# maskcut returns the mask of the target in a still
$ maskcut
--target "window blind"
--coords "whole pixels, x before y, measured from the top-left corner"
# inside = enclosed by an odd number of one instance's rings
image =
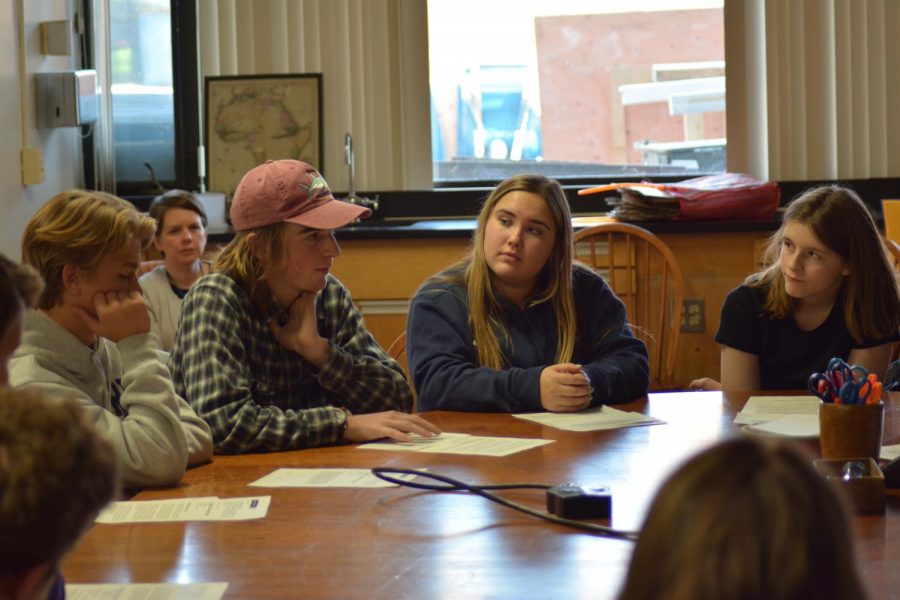
[[[779,180],[858,179],[900,176],[900,35],[900,3],[890,0],[803,0],[784,2],[777,0],[727,0],[725,5],[728,153],[728,170],[748,172],[764,178]]]
[[[428,189],[432,188],[430,138],[426,3],[415,0],[198,0],[200,76],[323,73],[323,102],[324,172],[334,190],[349,189],[348,169],[344,161],[344,134],[352,133],[355,155],[355,185],[358,190]]]

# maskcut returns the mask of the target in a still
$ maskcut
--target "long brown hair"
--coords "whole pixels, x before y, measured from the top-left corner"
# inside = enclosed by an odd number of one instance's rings
[[[531,306],[545,302],[551,302],[557,323],[557,362],[567,362],[572,358],[576,333],[576,318],[572,284],[572,235],[571,214],[565,193],[557,181],[540,175],[524,174],[506,179],[497,186],[487,198],[478,216],[477,225],[472,244],[466,257],[433,279],[463,286],[467,293],[469,313],[469,325],[474,337],[477,360],[481,365],[496,369],[502,369],[506,361],[501,346],[509,341],[508,327],[503,319],[500,301],[494,285],[494,276],[487,264],[484,254],[485,229],[494,207],[508,193],[518,191],[535,194],[544,199],[553,214],[556,237],[551,255],[538,278],[539,288],[530,302]]]
[[[785,443],[745,438],[724,442],[691,458],[666,480],[650,507],[634,551],[620,600],[690,600],[749,599],[792,600],[798,598],[834,599],[865,598],[865,592],[855,568],[853,541],[846,507],[837,492],[812,466],[809,458]]]
[[[900,326],[900,293],[897,280],[888,258],[879,232],[866,206],[854,191],[837,186],[825,186],[806,191],[791,202],[784,213],[782,225],[769,241],[766,252],[767,268],[747,278],[747,286],[767,289],[764,311],[774,318],[783,318],[794,313],[796,301],[785,292],[784,278],[778,258],[783,242],[785,226],[790,222],[797,222],[807,226],[821,242],[847,262],[850,274],[845,277],[839,297],[843,297],[843,310],[848,332],[856,343],[862,343],[866,339],[880,339],[894,334]]]

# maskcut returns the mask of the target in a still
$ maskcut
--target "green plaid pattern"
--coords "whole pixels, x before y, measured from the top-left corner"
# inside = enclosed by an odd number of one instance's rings
[[[175,345],[169,364],[177,393],[187,400],[212,429],[215,452],[224,454],[277,451],[338,443],[341,434],[344,406],[354,414],[394,410],[410,412],[413,404],[410,391],[399,363],[390,358],[365,328],[361,314],[352,303],[348,290],[330,274],[317,302],[318,333],[332,342],[332,356],[320,370],[278,343],[268,324],[276,314],[265,314],[252,304],[246,290],[230,277],[217,272],[201,278],[190,290],[183,304]]]

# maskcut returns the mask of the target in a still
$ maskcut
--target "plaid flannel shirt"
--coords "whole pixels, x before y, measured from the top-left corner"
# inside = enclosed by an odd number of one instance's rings
[[[237,282],[221,273],[204,276],[193,286],[184,301],[175,345],[169,364],[177,393],[187,400],[211,428],[216,453],[233,453],[278,451],[329,444],[339,442],[345,417],[341,406],[356,414],[390,410],[411,411],[412,397],[400,365],[386,354],[367,330],[345,287],[330,274],[316,304],[318,332],[332,343],[332,355],[320,370],[278,343],[268,324],[277,314],[266,314],[253,305],[246,290]]]

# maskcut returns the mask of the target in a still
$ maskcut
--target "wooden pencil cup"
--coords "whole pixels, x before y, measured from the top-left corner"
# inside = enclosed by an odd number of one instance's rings
[[[821,455],[823,459],[841,459],[871,457],[875,461],[879,460],[882,438],[884,410],[883,404],[840,404],[824,403],[819,406],[820,442]]]

